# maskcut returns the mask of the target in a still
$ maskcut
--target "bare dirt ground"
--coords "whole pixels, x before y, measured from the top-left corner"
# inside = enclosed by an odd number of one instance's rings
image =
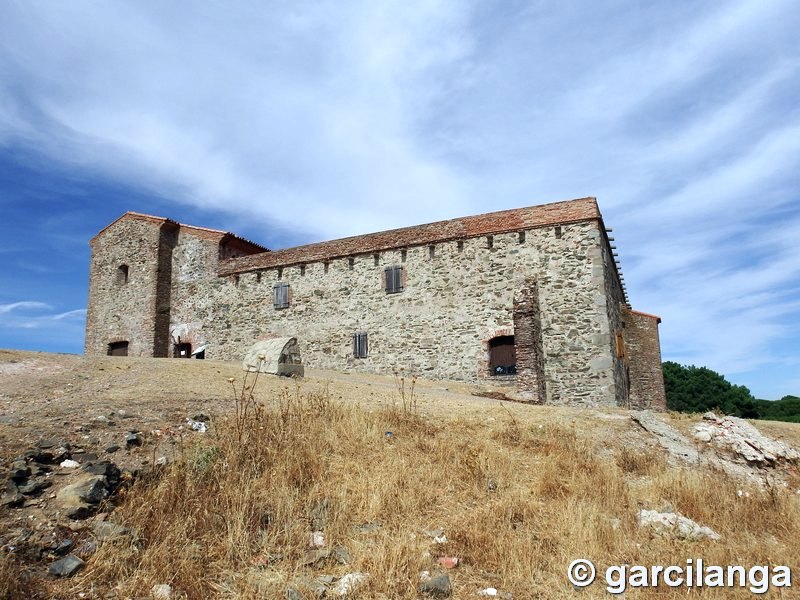
[[[113,444],[124,446],[125,435],[130,431],[141,431],[146,438],[153,432],[163,431],[192,433],[186,430],[185,419],[198,414],[213,415],[231,411],[244,377],[240,363],[212,361],[149,359],[145,358],[93,357],[0,350],[0,458],[7,460],[44,439],[67,441],[89,452],[102,454],[105,448]],[[437,419],[480,419],[488,423],[510,416],[530,424],[555,420],[571,424],[583,431],[594,431],[598,437],[635,430],[623,409],[592,410],[533,406],[472,395],[489,391],[502,392],[503,388],[417,379],[412,393],[421,415]],[[304,392],[327,387],[333,398],[355,402],[375,408],[402,402],[401,380],[394,377],[307,369],[304,379],[290,379],[263,375],[258,382],[258,396],[267,399],[285,390]],[[411,401],[412,381],[405,377],[406,401]],[[142,459],[143,450],[135,448],[135,461]],[[119,463],[127,455],[124,451],[113,458]],[[235,391],[228,378],[234,378]]]

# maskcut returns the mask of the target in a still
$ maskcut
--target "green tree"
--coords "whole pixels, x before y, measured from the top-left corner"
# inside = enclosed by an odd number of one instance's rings
[[[731,384],[721,375],[705,367],[685,366],[671,361],[663,362],[663,368],[667,405],[669,409],[684,412],[705,412],[711,410],[717,410],[726,414],[747,418],[759,418],[760,416],[757,403],[747,387]]]

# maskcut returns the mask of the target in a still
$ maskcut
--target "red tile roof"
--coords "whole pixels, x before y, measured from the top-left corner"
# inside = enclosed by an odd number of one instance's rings
[[[661,323],[662,321],[661,317],[659,316],[648,313],[642,312],[637,310],[629,309],[631,313],[644,317],[654,319],[656,319],[658,323]]]
[[[126,218],[140,220],[148,221],[159,224],[169,223],[180,228],[195,230],[199,232],[211,234],[215,237],[219,238],[220,243],[230,240],[236,240],[242,248],[250,252],[261,253],[269,252],[268,248],[241,237],[233,233],[215,229],[183,224],[168,218],[129,211],[124,214],[98,232],[90,241],[90,243],[103,234],[105,231],[118,222]]]
[[[552,225],[566,224],[601,218],[595,197],[585,198],[496,212],[369,234],[316,243],[221,261],[219,272],[221,276],[274,267],[315,262],[412,246],[424,245],[474,237],[512,232]]]

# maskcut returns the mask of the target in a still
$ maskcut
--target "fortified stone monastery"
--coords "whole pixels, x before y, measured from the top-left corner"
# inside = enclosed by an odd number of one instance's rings
[[[515,385],[519,396],[535,403],[665,408],[658,329],[661,318],[630,309],[611,238],[593,197],[461,218],[273,251],[228,232],[180,224],[170,219],[128,212],[99,232],[91,241],[90,283],[85,346],[86,355],[118,355],[238,360],[255,341],[277,337],[296,338],[305,367],[385,373],[400,369],[423,377]]]

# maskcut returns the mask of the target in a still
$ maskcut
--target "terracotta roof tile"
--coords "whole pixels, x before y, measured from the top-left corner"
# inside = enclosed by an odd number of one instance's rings
[[[90,243],[103,234],[108,229],[115,224],[123,219],[130,218],[158,223],[170,223],[181,228],[190,229],[215,235],[220,238],[220,242],[224,238],[233,239],[238,241],[251,250],[259,253],[270,252],[268,248],[239,236],[230,232],[209,228],[183,224],[168,218],[130,211],[124,214],[102,229],[90,240]]]
[[[512,232],[552,225],[565,224],[601,218],[595,198],[585,198],[465,217],[455,219],[312,244],[227,260],[220,263],[219,276],[274,267],[315,262],[406,247],[430,244],[474,237]]]

